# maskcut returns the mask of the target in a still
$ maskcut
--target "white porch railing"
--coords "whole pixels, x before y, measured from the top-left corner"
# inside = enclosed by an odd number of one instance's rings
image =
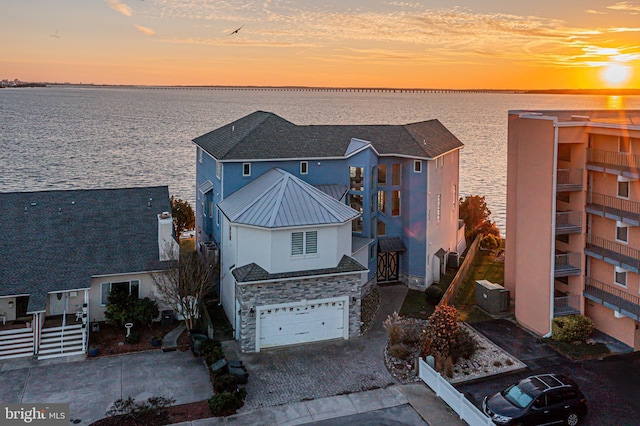
[[[22,357],[32,356],[34,352],[34,345],[33,328],[20,328],[14,329],[0,331],[0,359],[6,359]]]
[[[459,415],[460,419],[466,422],[471,426],[494,426],[492,420],[470,402],[436,371],[432,368],[421,358],[419,360],[419,377],[442,399]]]
[[[58,327],[43,328],[41,332],[41,336],[38,354],[38,359],[43,359],[80,354],[85,353],[85,332],[86,328],[83,328],[81,324],[76,325],[69,325]]]

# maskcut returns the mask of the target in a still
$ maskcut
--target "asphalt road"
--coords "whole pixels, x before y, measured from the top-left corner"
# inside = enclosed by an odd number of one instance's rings
[[[471,402],[480,407],[484,397],[495,393],[527,376],[544,373],[561,373],[575,380],[586,397],[589,412],[581,424],[585,426],[607,425],[626,426],[640,426],[640,353],[613,356],[600,360],[572,361],[554,351],[546,345],[537,341],[533,336],[519,329],[512,324],[507,324],[491,321],[486,324],[480,323],[474,327],[528,365],[528,369],[518,373],[485,379],[481,381],[456,386]]]

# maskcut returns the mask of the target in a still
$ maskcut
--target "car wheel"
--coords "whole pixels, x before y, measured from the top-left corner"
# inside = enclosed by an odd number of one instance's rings
[[[565,421],[566,425],[571,426],[575,426],[579,424],[580,418],[578,414],[573,412],[568,414]]]

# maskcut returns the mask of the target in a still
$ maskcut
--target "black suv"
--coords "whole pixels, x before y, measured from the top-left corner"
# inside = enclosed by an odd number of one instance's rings
[[[559,424],[564,423],[570,426],[575,426],[587,413],[586,399],[574,381],[562,375],[552,374],[544,374],[529,377],[490,397],[485,397],[482,404],[482,410],[497,425],[528,425]]]

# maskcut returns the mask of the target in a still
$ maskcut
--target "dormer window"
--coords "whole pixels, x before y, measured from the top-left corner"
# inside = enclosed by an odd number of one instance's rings
[[[251,176],[251,163],[243,163],[243,176]]]

